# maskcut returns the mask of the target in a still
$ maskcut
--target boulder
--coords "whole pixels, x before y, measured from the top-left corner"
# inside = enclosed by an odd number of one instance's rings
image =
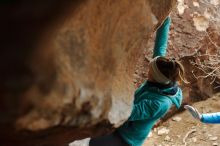
[[[39,130],[61,125],[68,126],[86,126],[96,124],[104,120],[117,127],[127,119],[131,111],[131,105],[133,101],[135,88],[133,81],[135,68],[141,55],[146,47],[149,36],[163,21],[168,15],[172,8],[176,4],[176,0],[122,0],[118,1],[114,0],[95,0],[73,1],[47,0],[29,1],[25,0],[21,2],[12,1],[3,1],[0,9],[2,22],[1,25],[2,33],[1,37],[2,43],[1,63],[0,64],[2,71],[0,75],[0,79],[1,83],[0,87],[5,105],[5,110],[12,111],[18,118],[16,124],[19,129]]]

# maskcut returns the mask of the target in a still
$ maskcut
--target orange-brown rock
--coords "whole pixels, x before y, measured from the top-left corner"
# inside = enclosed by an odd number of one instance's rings
[[[169,13],[175,4],[175,0],[166,0],[162,1],[158,0],[119,0],[121,1],[111,0],[59,1],[40,1],[28,2],[24,0],[23,2],[9,1],[3,3],[1,11],[2,44],[1,63],[1,88],[8,100],[14,103],[13,110],[19,111],[19,116],[17,122],[17,127],[32,130],[38,130],[59,125],[79,125],[81,126],[95,124],[101,121],[106,120],[117,127],[129,116],[135,88],[133,82],[135,67],[138,59],[146,46],[149,35],[159,26]]]

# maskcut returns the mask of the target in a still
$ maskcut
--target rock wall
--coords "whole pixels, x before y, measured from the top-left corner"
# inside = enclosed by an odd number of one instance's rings
[[[185,94],[185,102],[192,102],[200,100],[206,99],[213,96],[213,94],[219,91],[219,68],[218,70],[219,62],[219,52],[220,46],[219,42],[220,36],[220,31],[219,27],[220,21],[220,4],[218,0],[212,0],[208,1],[204,0],[198,1],[180,0],[178,4],[176,11],[172,14],[173,22],[171,29],[169,47],[170,51],[169,52],[170,56],[174,56],[179,58],[183,63],[185,67],[187,76],[190,83],[189,85],[185,86],[184,90]],[[213,74],[210,73],[214,70]]]
[[[117,127],[129,116],[135,88],[133,82],[135,66],[147,43],[149,36],[162,22],[169,13],[175,4],[175,0],[138,0],[134,1],[130,0],[98,0],[94,1],[90,0],[80,1],[33,1],[29,2],[25,1],[20,2],[12,1],[2,2],[1,17],[3,21],[0,28],[5,35],[1,37],[3,50],[1,54],[1,80],[2,102],[5,106],[3,110],[11,109],[12,117],[18,116],[17,125],[18,128],[33,130],[38,130],[60,125],[78,125],[82,126],[95,124],[101,121],[106,120]]]
[[[187,78],[190,84],[182,86],[183,91],[184,95],[184,99],[183,104],[191,104],[197,101],[204,100],[211,97],[216,93],[219,92],[219,87],[220,83],[219,81],[220,73],[219,67],[220,63],[219,60],[220,56],[219,52],[220,46],[219,42],[220,38],[220,31],[219,27],[220,21],[220,4],[218,0],[209,0],[211,1],[202,0],[198,1],[194,0],[178,0],[177,7],[173,10],[171,14],[172,22],[170,30],[169,39],[169,43],[167,52],[169,57],[173,57],[180,60],[183,64],[185,68]],[[147,47],[150,50],[146,50],[139,64],[136,68],[136,81],[135,79],[136,87],[140,85],[146,77],[146,73],[147,71],[146,67],[148,63],[152,56],[152,52],[154,43],[154,35],[152,35],[150,39]],[[178,111],[174,107],[167,115],[164,119],[166,119],[170,117]]]
[[[152,33],[162,22],[172,9],[176,2],[171,0],[163,1],[144,1],[140,0],[136,1],[103,1],[99,0],[93,1],[70,1],[62,2],[58,0],[56,1],[37,1],[32,3],[24,2],[19,3],[14,1],[3,2],[1,13],[2,22],[0,27],[2,31],[1,42],[2,47],[1,60],[1,72],[0,79],[2,84],[0,86],[2,104],[1,109],[2,119],[8,119],[13,122],[18,116],[17,127],[26,129],[35,130],[44,129],[59,125],[92,125],[105,120],[117,127],[129,116],[133,99],[133,93],[135,89],[146,77],[147,63],[152,54],[152,49],[154,41],[153,37],[149,37]],[[190,86],[184,86],[183,89],[185,98],[184,102],[192,102],[210,97],[218,90],[219,82],[219,78],[194,78],[205,74],[195,66],[192,62],[213,60],[210,55],[219,54],[219,24],[220,20],[219,11],[219,1],[215,0],[207,1],[187,1],[179,0],[176,10],[171,13],[172,21],[169,44],[168,56],[180,58],[185,66],[188,78],[191,82]],[[1,123],[7,123],[7,120],[1,120]],[[141,55],[145,49],[145,56]],[[9,15],[2,15],[7,12]],[[209,56],[203,57],[209,53]]]

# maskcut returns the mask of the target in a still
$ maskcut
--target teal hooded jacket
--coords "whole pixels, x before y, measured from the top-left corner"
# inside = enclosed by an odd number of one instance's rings
[[[154,83],[146,81],[135,91],[135,99],[134,99],[132,112],[130,116],[126,122],[122,126],[117,129],[117,131],[120,135],[129,145],[134,146],[141,146],[156,122],[168,112],[172,105],[175,105],[178,109],[181,105],[182,99],[182,92],[180,88],[175,83],[171,86],[167,86],[162,87],[158,86]],[[160,56],[165,56],[166,52],[168,37],[170,22],[170,18],[168,17],[157,31],[155,44],[154,53],[153,57]]]

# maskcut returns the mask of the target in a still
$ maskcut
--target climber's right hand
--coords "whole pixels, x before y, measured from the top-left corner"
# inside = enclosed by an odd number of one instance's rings
[[[190,114],[196,119],[200,121],[201,121],[202,116],[198,111],[197,109],[189,105],[185,105],[184,108],[188,111],[189,111]]]

